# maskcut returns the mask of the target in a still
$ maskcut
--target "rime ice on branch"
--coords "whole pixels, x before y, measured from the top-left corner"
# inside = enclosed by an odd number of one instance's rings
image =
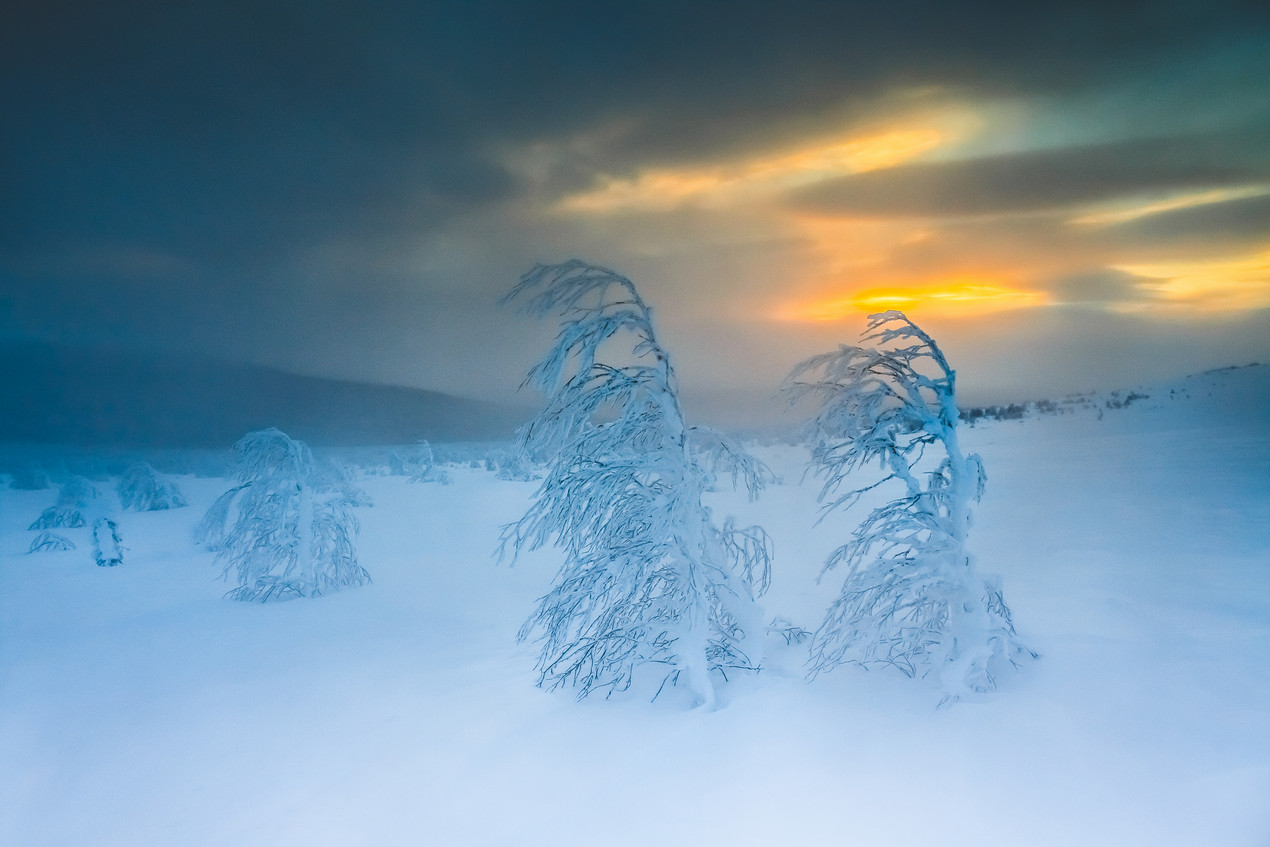
[[[718,466],[742,479],[753,497],[762,486],[765,468],[722,434],[685,425],[670,360],[654,334],[650,311],[630,280],[612,271],[575,260],[530,270],[504,301],[518,300],[528,314],[561,317],[561,329],[549,354],[530,371],[526,381],[547,395],[543,409],[520,430],[521,449],[548,462],[549,471],[525,517],[504,529],[500,551],[535,549],[554,541],[566,558],[551,587],[520,632],[521,640],[537,634],[539,686],[575,686],[581,699],[597,689],[610,694],[628,689],[639,668],[656,662],[668,667],[661,684],[684,682],[706,709],[715,703],[713,674],[758,667],[764,632],[756,599],[767,586],[772,545],[762,528],[717,527],[700,498]]]
[[[811,642],[810,676],[846,663],[893,665],[909,676],[935,674],[947,698],[995,689],[998,674],[1032,652],[1018,640],[998,582],[980,577],[965,546],[972,504],[980,499],[986,478],[978,455],[964,455],[958,441],[955,375],[935,341],[899,311],[871,315],[864,340],[879,347],[848,346],[805,360],[794,369],[783,388],[792,405],[809,400],[817,410],[809,425],[812,465],[822,480],[822,516],[854,505],[863,494],[889,483],[902,488],[902,495],[873,510],[853,532],[849,541],[831,553],[821,574],[840,565],[847,570],[842,590]],[[883,477],[856,488],[853,473],[876,462]],[[929,447],[935,454],[920,468]]]

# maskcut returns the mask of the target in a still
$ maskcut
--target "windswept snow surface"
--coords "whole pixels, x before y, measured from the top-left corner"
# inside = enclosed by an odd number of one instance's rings
[[[1021,637],[1042,655],[990,695],[938,709],[933,686],[892,673],[847,667],[805,683],[805,649],[769,636],[765,669],[721,685],[717,712],[689,711],[683,691],[583,701],[533,687],[535,649],[513,638],[560,561],[558,552],[543,550],[501,567],[491,557],[500,526],[523,513],[535,484],[500,481],[484,470],[453,468],[453,485],[409,484],[404,477],[361,477],[375,504],[361,511],[360,557],[375,583],[318,599],[263,605],[226,601],[210,554],[192,545],[192,528],[226,481],[189,477],[178,480],[192,508],[117,515],[126,555],[120,568],[98,568],[79,529],[74,551],[28,554],[30,524],[56,492],[0,490],[0,842],[9,845],[869,845],[1165,845],[1253,847],[1270,841],[1270,377],[1262,367],[1204,375],[1126,408],[982,424],[965,432],[966,447],[981,453],[990,479],[969,541],[983,571],[1000,573]],[[816,484],[800,482],[803,449],[770,446],[759,451],[785,478],[754,505],[731,493],[714,496],[716,513],[764,524],[777,543],[773,588],[763,602],[767,612],[813,629],[839,588],[839,573],[814,581],[825,555],[847,535],[857,514],[834,514],[814,528]]]

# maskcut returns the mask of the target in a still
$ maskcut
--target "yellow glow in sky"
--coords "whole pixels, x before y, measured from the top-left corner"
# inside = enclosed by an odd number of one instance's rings
[[[1139,285],[1157,296],[1157,302],[1129,307],[1133,311],[1146,311],[1163,308],[1183,308],[1192,313],[1214,313],[1256,309],[1270,307],[1270,250],[1234,259],[1190,261],[1119,265],[1115,268],[1145,280]]]
[[[787,305],[776,314],[778,320],[800,322],[823,322],[840,320],[893,309],[921,314],[958,315],[981,315],[999,311],[1045,305],[1050,300],[1044,292],[1022,290],[978,281],[951,280],[943,283],[905,287],[878,288],[857,292],[848,296]]]
[[[774,191],[835,177],[900,165],[962,138],[974,123],[969,113],[945,111],[909,120],[891,128],[847,134],[743,159],[693,167],[647,170],[632,178],[610,178],[598,188],[564,198],[559,208],[569,212],[598,213],[632,210],[652,211],[669,209],[689,200],[718,204],[741,195]]]
[[[734,245],[762,243],[766,273],[781,283],[785,303],[747,295],[737,305],[738,315],[807,324],[859,319],[868,314],[895,308],[924,317],[964,318],[1064,304],[1060,281],[1111,268],[1134,275],[1136,288],[1123,296],[1083,306],[1168,320],[1188,316],[1199,318],[1270,307],[1270,251],[1219,260],[1180,255],[1172,244],[1159,246],[1176,259],[1153,263],[1151,253],[1134,253],[1146,261],[1122,265],[1109,235],[1086,227],[1113,226],[1168,212],[1270,195],[1270,183],[1158,194],[1125,194],[1109,201],[1069,207],[1061,219],[1068,224],[948,221],[901,217],[822,214],[780,201],[791,189],[918,161],[935,162],[1029,149],[1018,134],[1009,144],[1010,125],[990,103],[955,101],[939,91],[916,99],[875,105],[871,121],[742,155],[723,155],[696,165],[645,168],[629,175],[599,172],[592,187],[559,200],[552,208],[562,225],[621,226],[619,237],[648,255],[690,254],[704,239],[709,249],[730,257]],[[587,161],[603,161],[600,152],[630,129],[616,126],[610,136],[572,141]],[[544,148],[538,160],[545,172],[573,149]]]

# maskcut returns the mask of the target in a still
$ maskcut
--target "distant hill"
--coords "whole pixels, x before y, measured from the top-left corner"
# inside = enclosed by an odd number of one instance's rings
[[[223,447],[251,430],[272,426],[314,444],[399,444],[425,438],[437,441],[508,439],[527,414],[521,410],[419,389],[302,376],[268,368],[208,360],[166,359],[147,354],[32,343],[0,343],[0,442],[157,447]]]

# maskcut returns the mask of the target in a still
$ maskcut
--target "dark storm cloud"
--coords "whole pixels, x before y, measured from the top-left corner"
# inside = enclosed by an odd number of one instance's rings
[[[626,128],[605,148],[608,172],[650,161],[693,159],[805,127],[809,117],[896,85],[942,84],[1046,92],[1070,90],[1248,23],[1253,11],[1093,3],[1048,10],[1023,4],[813,3],[790,6],[762,3],[371,3],[31,4],[6,26],[4,46],[4,202],[0,246],[51,247],[89,238],[171,247],[209,261],[251,265],[336,232],[424,231],[473,205],[497,203],[518,189],[490,152],[501,143],[562,135],[618,120]]]
[[[512,189],[511,177],[469,147],[470,134],[428,101],[441,81],[427,74],[392,73],[378,47],[386,35],[359,42],[356,15],[347,21],[325,20],[301,7],[254,4],[200,7],[177,3],[135,11],[103,3],[92,9],[35,22],[6,56],[3,245],[11,249],[63,248],[69,240],[165,245],[196,260],[237,269],[263,264],[301,245],[339,234],[426,229],[471,205],[503,197]]]
[[[950,217],[1004,213],[1021,213],[1067,208],[1146,193],[1224,187],[1270,179],[1270,156],[1265,148],[1248,144],[1252,133],[1215,137],[1179,137],[1017,153],[941,163],[913,164],[837,178],[800,191],[792,198],[795,206],[823,213],[867,217]]]
[[[540,55],[516,70],[522,77],[516,95],[522,103],[539,104],[543,93],[566,90],[580,113],[549,112],[551,124],[536,123],[532,131],[568,130],[606,118],[626,121],[604,148],[611,174],[644,165],[702,162],[822,129],[824,120],[844,120],[868,111],[875,97],[892,89],[934,86],[991,95],[1062,96],[1100,86],[1146,67],[1173,66],[1177,56],[1266,27],[1270,14],[1253,6],[1220,9],[1195,5],[1068,3],[1059,8],[1038,4],[901,2],[806,3],[702,2],[684,4],[624,3],[597,13],[580,5],[569,14],[561,4],[527,4],[526,9],[554,8],[557,15],[533,13],[517,24]]]
[[[1221,66],[1227,44],[1239,42],[1247,65],[1270,26],[1265,4],[1141,3],[727,2],[304,2],[300,0],[74,3],[46,0],[7,11],[0,38],[0,334],[79,337],[196,347],[211,352],[285,353],[289,362],[352,359],[358,349],[377,349],[376,362],[392,355],[387,337],[413,339],[413,327],[438,327],[455,346],[479,335],[495,297],[528,262],[622,244],[624,230],[606,241],[589,230],[542,222],[543,187],[512,171],[508,153],[585,136],[599,139],[560,164],[551,190],[576,190],[601,177],[635,173],[654,164],[702,162],[844,126],[893,90],[934,86],[980,96],[1063,99],[1175,67],[1185,77],[1188,57],[1201,54]],[[1071,177],[1089,195],[1114,186],[1232,182],[1265,163],[1190,159],[1156,168],[1108,153],[1102,189],[1093,178]],[[1008,185],[996,187],[1010,208],[1026,205]],[[445,254],[421,272],[414,260],[431,249]],[[332,354],[334,326],[351,327]],[[1242,88],[1228,85],[1218,93],[1239,101]],[[1046,190],[1063,196],[1060,174]]]

